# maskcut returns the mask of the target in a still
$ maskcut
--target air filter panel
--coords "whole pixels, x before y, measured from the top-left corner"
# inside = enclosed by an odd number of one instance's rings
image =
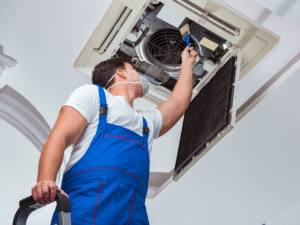
[[[225,63],[223,67],[218,70],[216,74],[200,91],[190,104],[188,109],[185,114],[183,124],[175,168],[175,172],[178,173],[194,156],[199,154],[206,148],[207,144],[213,140],[218,134],[230,124],[230,111],[232,107],[234,93],[233,92],[234,88],[233,83],[235,83],[236,73],[235,63],[238,57],[233,56]]]

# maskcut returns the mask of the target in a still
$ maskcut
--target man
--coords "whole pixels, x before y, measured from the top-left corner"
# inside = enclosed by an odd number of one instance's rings
[[[61,110],[57,120],[43,148],[40,159],[37,183],[32,189],[32,194],[35,201],[41,204],[46,204],[55,201],[56,189],[58,189],[70,199],[72,225],[103,224],[149,224],[145,203],[148,188],[150,156],[153,141],[164,134],[172,128],[184,114],[190,103],[192,92],[192,66],[197,55],[195,51],[187,46],[181,54],[182,62],[180,76],[169,99],[161,104],[153,111],[139,110],[133,110],[133,103],[134,99],[145,96],[149,88],[149,81],[144,77],[139,75],[130,63],[114,59],[99,63],[94,69],[92,79],[93,85],[84,85],[78,88],[73,92],[65,105]],[[61,164],[64,152],[72,143],[73,150],[69,161],[65,169],[61,189],[56,186],[55,182],[58,170]],[[58,213],[56,208],[52,218],[51,225],[58,224]]]

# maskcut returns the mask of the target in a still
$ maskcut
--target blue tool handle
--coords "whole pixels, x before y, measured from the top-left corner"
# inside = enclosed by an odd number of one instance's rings
[[[186,45],[190,47],[189,40],[190,34],[189,34],[182,40],[184,41],[188,44]],[[190,49],[189,52],[190,54]]]

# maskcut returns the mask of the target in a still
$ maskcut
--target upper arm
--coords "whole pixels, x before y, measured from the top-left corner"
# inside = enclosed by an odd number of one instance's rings
[[[157,108],[160,112],[162,116],[162,127],[159,134],[159,137],[163,135],[171,129],[179,120],[184,114],[187,109],[187,107],[181,104],[178,100],[174,99],[170,99],[160,104]]]
[[[73,108],[69,106],[64,106],[61,110],[58,117],[56,122],[49,136],[54,135],[58,135],[62,136],[65,140],[66,144],[66,147],[68,147],[76,141],[80,136],[87,125],[87,121],[86,118],[81,115],[78,111]]]

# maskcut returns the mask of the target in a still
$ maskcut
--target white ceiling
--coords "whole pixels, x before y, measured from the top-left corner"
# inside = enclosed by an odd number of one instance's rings
[[[178,225],[184,224],[225,225],[279,225],[283,224],[288,225],[300,224],[300,151],[299,136],[300,116],[300,91],[298,87],[300,80],[300,69],[296,69],[294,73],[244,117],[228,135],[209,152],[177,182],[173,182],[154,199],[146,199],[146,205],[150,224],[155,225],[167,224]],[[4,46],[4,53],[16,59],[18,64],[15,68],[6,70],[4,73],[12,72],[8,84],[30,101],[44,117],[51,128],[54,124],[60,109],[73,90],[84,84],[91,84],[91,78],[73,69],[73,64],[112,1],[71,1],[20,1],[0,0],[0,44]],[[240,10],[254,20],[257,15],[258,3],[279,14],[273,14],[261,24],[281,37],[279,43],[240,82],[241,91],[239,91],[238,108],[299,52],[300,20],[297,14],[300,10],[300,1],[262,0],[258,1],[230,0],[224,2]],[[0,216],[2,224],[10,224],[17,209],[19,200],[31,195],[31,189],[36,183],[38,164],[40,154],[32,143],[14,128],[0,120],[0,135],[1,151],[4,155],[0,160],[1,179],[0,192]],[[154,142],[151,158],[151,171],[170,171],[174,166],[177,150],[171,144],[179,141],[181,124],[177,123],[166,135]],[[30,215],[28,224],[35,225],[49,224],[55,207],[55,203],[41,209],[41,213],[35,212]],[[135,110],[140,107],[143,100],[137,99],[134,103]],[[72,149],[68,148],[67,156]]]

